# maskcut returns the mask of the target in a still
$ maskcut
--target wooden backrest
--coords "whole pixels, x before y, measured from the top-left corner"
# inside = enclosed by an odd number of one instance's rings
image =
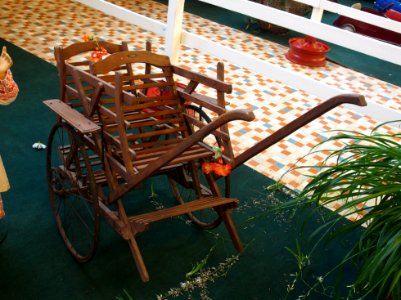
[[[68,73],[66,66],[66,61],[71,65],[76,66],[84,70],[89,71],[90,58],[91,54],[96,48],[101,47],[105,48],[110,53],[129,50],[126,42],[122,42],[121,44],[115,44],[103,41],[89,41],[87,42],[76,42],[64,48],[59,46],[54,47],[54,53],[57,65],[60,82],[60,99],[75,108],[80,109],[81,105],[79,100],[78,95],[74,82],[70,73]],[[128,73],[132,72],[127,66],[123,66],[123,70]],[[89,88],[86,92],[89,94],[93,92]]]
[[[168,57],[144,51],[127,51],[113,54],[103,60],[91,65],[91,69],[94,74],[90,74],[74,66],[67,64],[67,68],[74,76],[79,94],[87,116],[92,116],[96,113],[103,128],[103,134],[106,147],[106,154],[114,168],[127,180],[140,171],[134,160],[139,152],[141,157],[159,152],[164,152],[172,148],[184,138],[189,135],[188,126],[185,117],[185,110],[178,95],[173,77],[172,67]],[[96,77],[97,73],[107,73],[116,69],[117,64],[126,64],[131,63],[133,75],[116,73],[112,82]],[[84,90],[88,88],[94,91],[90,96]],[[147,70],[146,65],[150,66],[151,74]],[[113,102],[105,101],[112,98]]]
[[[177,86],[178,95],[181,99],[181,103],[192,104],[202,107],[212,118],[217,117],[226,112],[226,104],[225,95],[232,93],[232,85],[224,82],[224,63],[218,62],[216,70],[217,78],[213,78],[183,68],[178,66],[171,66],[169,61],[168,57],[152,53],[151,45],[148,41],[146,44],[146,51],[140,51],[120,53],[112,56],[106,60],[100,61],[90,66],[91,73],[97,75],[107,73],[115,69],[123,63],[131,64],[132,69],[138,68],[138,64],[142,64],[141,68],[147,75],[152,73],[152,64],[161,66],[163,65],[172,67],[173,75],[181,82]],[[220,146],[223,146],[225,156],[233,160],[234,156],[229,134],[228,126],[224,125],[220,129],[215,131],[214,134],[217,138]],[[199,129],[207,124],[201,121],[198,116],[191,115],[189,110],[189,116],[185,116],[190,125],[188,130]],[[196,92],[199,86],[216,92],[214,96],[205,95],[201,92]],[[147,82],[153,81],[150,74],[146,81]],[[213,146],[217,146],[216,141],[213,137],[210,141],[215,141]],[[135,85],[132,81],[131,85]],[[162,87],[161,89],[167,89]]]

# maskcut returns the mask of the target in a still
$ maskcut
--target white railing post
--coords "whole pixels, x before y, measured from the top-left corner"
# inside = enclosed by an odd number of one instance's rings
[[[323,17],[324,9],[322,8],[322,4],[320,0],[319,2],[319,6],[313,6],[313,8],[310,19],[317,22],[321,22]]]
[[[185,0],[169,0],[168,6],[167,23],[167,27],[165,37],[165,53],[169,56],[172,63],[175,64],[179,61],[178,60],[181,42],[182,26]]]

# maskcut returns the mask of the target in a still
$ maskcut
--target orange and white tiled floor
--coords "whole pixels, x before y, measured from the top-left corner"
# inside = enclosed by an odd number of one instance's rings
[[[146,41],[151,40],[155,51],[163,52],[164,38],[153,33],[104,14],[72,0],[1,0],[0,5],[0,37],[54,64],[53,47],[57,44],[64,46],[81,39],[84,32],[95,32],[98,38],[114,42],[127,41],[132,49],[143,49]],[[230,127],[234,150],[237,154],[242,152],[258,141],[274,132],[312,107],[324,100],[251,71],[237,66],[229,62],[225,62],[226,70],[225,80],[233,84],[233,93],[228,97],[229,109],[244,108],[252,110],[256,116],[256,120],[250,123],[242,122],[234,122]],[[206,37],[211,40],[247,53],[280,66],[303,74],[344,91],[362,94],[369,100],[396,110],[401,110],[401,88],[329,62],[325,67],[311,68],[294,64],[285,59],[284,55],[288,48],[185,12],[184,21],[184,29]],[[327,138],[328,130],[355,129],[367,133],[381,122],[359,114],[340,106],[324,115],[247,162],[249,166],[277,181],[298,159],[309,152],[313,146]],[[215,77],[215,69],[218,59],[195,49],[182,47],[179,65]],[[167,6],[150,0],[112,0],[108,1],[159,21],[166,22],[167,16]],[[297,170],[285,175],[282,180],[289,188],[300,189],[307,180]],[[316,165],[322,162],[322,154],[315,154],[301,161],[305,165]],[[309,172],[315,172],[312,167]]]

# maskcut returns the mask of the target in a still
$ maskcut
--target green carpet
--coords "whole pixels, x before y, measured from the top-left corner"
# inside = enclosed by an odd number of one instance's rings
[[[137,238],[152,280],[148,283],[141,282],[127,244],[106,224],[102,224],[99,247],[95,257],[88,263],[81,265],[76,263],[68,253],[56,229],[50,210],[45,172],[45,151],[35,151],[31,146],[34,142],[41,141],[46,143],[47,136],[56,116],[42,104],[42,100],[58,97],[58,79],[54,66],[0,39],[0,46],[6,45],[15,61],[12,71],[21,91],[16,101],[9,106],[0,107],[0,150],[11,184],[11,190],[3,194],[7,216],[0,223],[2,230],[8,229],[8,237],[0,246],[0,298],[6,300],[33,299],[116,299],[117,295],[124,299],[130,299],[122,294],[124,289],[133,299],[156,299],[156,294],[165,294],[170,288],[179,287],[194,264],[201,261],[210,253],[205,268],[217,266],[235,253],[223,226],[211,232],[197,230],[182,218],[160,222],[151,226],[150,230]],[[285,299],[294,299],[309,290],[305,284],[298,284],[293,292],[287,295],[287,286],[294,280],[292,275],[297,269],[297,263],[286,247],[294,248],[298,239],[303,248],[309,247],[306,241],[311,232],[321,220],[320,216],[314,216],[301,236],[302,218],[309,210],[294,213],[283,211],[272,213],[271,207],[289,197],[281,193],[271,195],[263,189],[273,182],[244,165],[233,172],[233,196],[241,200],[240,208],[234,212],[234,219],[246,249],[237,262],[222,276],[207,284],[205,289],[212,299]],[[339,241],[327,248],[320,247],[311,258],[311,265],[305,269],[304,277],[307,282],[313,282],[332,268],[349,247],[356,236]],[[152,186],[157,195],[156,202],[172,203],[173,199],[164,178],[160,177],[148,181],[142,189],[131,193],[126,198],[128,206],[149,206]],[[328,286],[334,286],[334,277],[328,277],[324,284]],[[326,299],[321,295],[312,293],[309,299]],[[192,299],[200,299],[199,289],[194,291]],[[347,274],[348,280],[356,274],[351,269]],[[189,299],[187,292],[178,299]]]
[[[185,0],[185,11],[211,20],[216,22],[262,38],[271,41],[275,42],[288,47],[288,40],[293,37],[301,37],[305,35],[294,31],[291,31],[284,35],[277,35],[260,29],[258,25],[254,22],[249,26],[249,17],[244,15],[223,9],[216,6],[195,0]],[[396,85],[401,86],[401,76],[397,76],[400,72],[401,66],[381,60],[334,44],[328,43],[332,50],[327,55],[327,59],[344,66],[362,73]],[[364,6],[371,7],[374,1],[339,0],[338,3],[348,6],[350,6],[356,2],[360,2]],[[322,23],[331,24],[338,18],[338,14],[329,12],[325,12]],[[167,5],[168,0],[156,0],[156,1]]]

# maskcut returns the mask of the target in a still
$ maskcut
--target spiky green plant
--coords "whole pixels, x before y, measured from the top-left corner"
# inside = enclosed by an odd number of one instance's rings
[[[366,227],[359,240],[355,241],[354,247],[344,260],[352,257],[357,260],[360,270],[351,290],[362,292],[363,297],[371,294],[376,299],[401,299],[401,149],[400,144],[401,134],[389,134],[379,133],[378,129],[387,123],[377,126],[369,135],[353,131],[347,131],[339,133],[320,144],[319,146],[335,141],[343,142],[345,146],[338,150],[324,150],[329,152],[319,173],[313,177],[300,194],[300,199],[307,204],[327,205],[339,202],[344,204],[333,211],[336,217],[317,229],[320,233],[325,231],[341,218],[363,210],[368,211],[357,220],[346,224],[335,230],[331,237],[351,232],[362,225]]]

